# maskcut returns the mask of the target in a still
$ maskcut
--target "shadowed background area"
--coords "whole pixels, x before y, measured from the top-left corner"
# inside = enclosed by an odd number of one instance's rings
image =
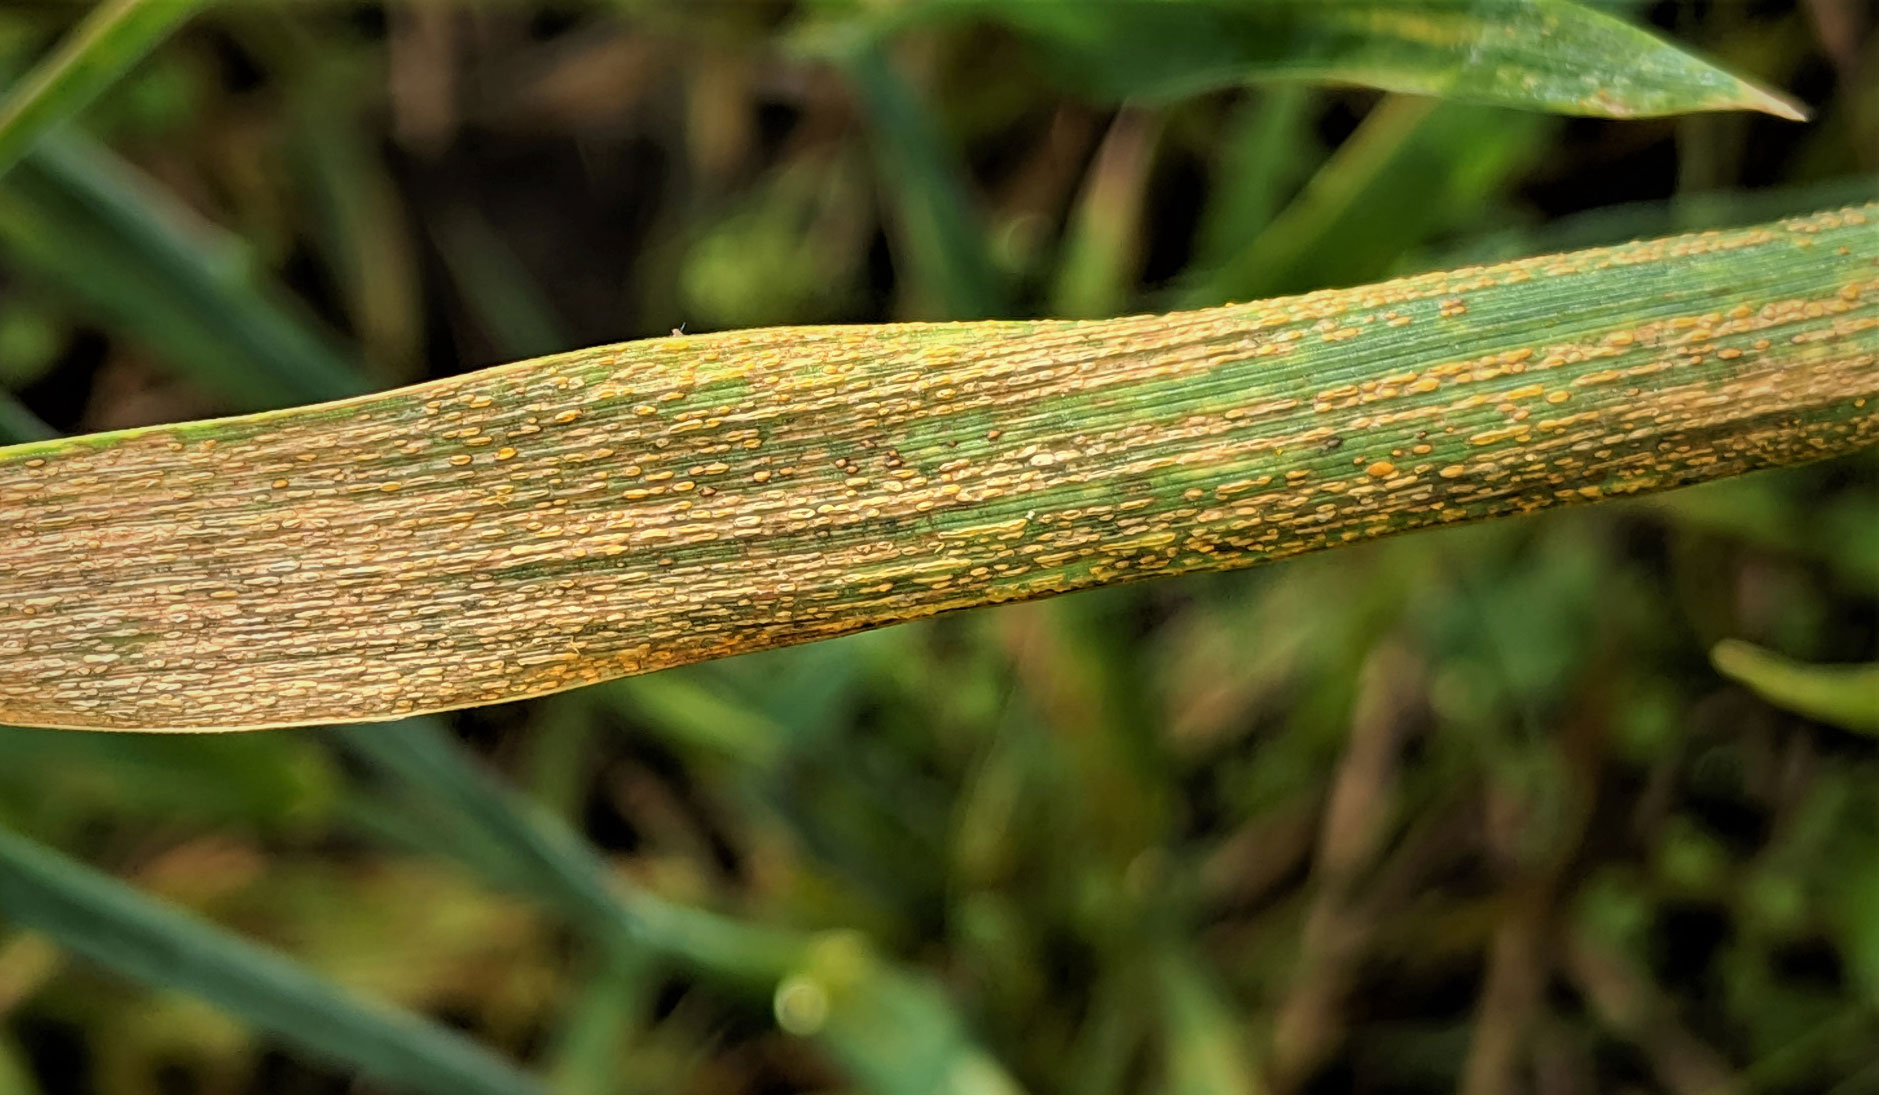
[[[58,880],[89,864],[353,991],[455,1028],[568,1092],[1502,1092],[1868,1092],[1879,1077],[1879,685],[1817,666],[1879,657],[1879,458],[1873,454],[1641,500],[1397,539],[1234,574],[1155,582],[980,612],[397,726],[176,738],[0,730],[0,852],[15,907],[59,916]],[[1120,56],[1036,31],[1007,0],[864,40],[886,3],[228,3],[193,20],[0,179],[0,436],[102,430],[328,399],[598,342],[771,324],[1127,314],[1242,300],[1675,231],[1736,225],[1879,197],[1879,12],[1863,0],[1601,4],[1808,105],[1808,125],[1742,112],[1616,122],[1295,83],[1169,91],[1147,58],[1199,57],[1194,34],[1145,18]],[[0,916],[0,1093],[522,1090],[489,1063],[418,1046],[362,1081],[341,1051],[394,1021],[315,999],[285,1013],[230,1003],[279,972],[262,951],[216,950],[226,935],[164,936],[140,905],[54,940]],[[9,85],[74,27],[86,5],[36,2],[0,8],[0,85]],[[1091,5],[1092,27],[1131,5]]]

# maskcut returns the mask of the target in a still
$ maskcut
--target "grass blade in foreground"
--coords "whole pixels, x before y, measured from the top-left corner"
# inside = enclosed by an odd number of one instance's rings
[[[42,134],[80,111],[199,8],[205,0],[111,0],[93,10],[56,51],[0,101],[0,175],[4,175]]]
[[[0,828],[0,916],[18,927],[39,931],[77,954],[133,980],[199,995],[248,1023],[324,1059],[345,1064],[398,1088],[444,1094],[511,1095],[539,1090],[530,1078],[467,1039],[409,1014],[368,1004],[278,955],[149,899],[128,886]]]
[[[1850,451],[1879,437],[1879,206],[1204,311],[1089,322],[1029,321],[778,329],[658,339],[543,358],[375,396],[280,412],[0,449],[0,721],[67,727],[210,729],[378,719],[534,695],[618,676],[971,607],[1153,576],[1242,566],[1402,530],[1673,486]]]

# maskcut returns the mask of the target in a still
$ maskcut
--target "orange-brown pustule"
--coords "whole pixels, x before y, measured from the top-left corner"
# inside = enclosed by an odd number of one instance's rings
[[[1863,206],[1736,231],[1711,232],[1209,310],[1118,319],[773,329],[657,339],[543,358],[346,402],[0,449],[0,723],[79,728],[206,730],[381,719],[531,696],[615,677],[972,607],[1159,575],[1237,567],[1402,530],[1678,485],[1847,452],[1879,437],[1879,206]]]

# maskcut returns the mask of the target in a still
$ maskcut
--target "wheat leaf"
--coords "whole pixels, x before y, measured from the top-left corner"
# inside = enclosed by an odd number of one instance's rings
[[[0,448],[0,722],[76,728],[223,729],[374,720],[537,695],[609,678],[973,607],[1155,576],[1238,567],[1400,531],[1690,483],[1847,452],[1879,438],[1879,206],[1867,205],[1747,229],[1705,233],[1201,311],[1097,321],[1024,321],[775,329],[656,339],[559,355],[315,407]]]

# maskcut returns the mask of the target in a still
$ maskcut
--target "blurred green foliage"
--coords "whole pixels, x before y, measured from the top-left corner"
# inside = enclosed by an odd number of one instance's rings
[[[8,730],[0,743],[0,1092],[508,1090],[524,1082],[471,1038],[565,1091],[1879,1091],[1879,742],[1858,733],[1866,680],[1785,662],[1708,653],[1733,638],[1809,663],[1870,663],[1879,653],[1879,463],[1870,456],[1638,502],[1389,541],[1249,572],[1107,590],[638,678],[538,702],[386,726],[175,739]],[[584,343],[747,324],[1143,311],[1339,285],[1418,269],[1774,216],[1879,195],[1879,15],[1860,0],[1606,5],[1810,103],[1813,125],[1734,113],[1617,123],[1294,83],[1241,84],[1273,58],[1174,12],[1301,19],[1278,3],[695,3],[513,3],[224,5],[188,24],[0,178],[0,436],[106,428],[327,398]],[[23,73],[68,40],[82,5],[0,8],[0,71]]]

